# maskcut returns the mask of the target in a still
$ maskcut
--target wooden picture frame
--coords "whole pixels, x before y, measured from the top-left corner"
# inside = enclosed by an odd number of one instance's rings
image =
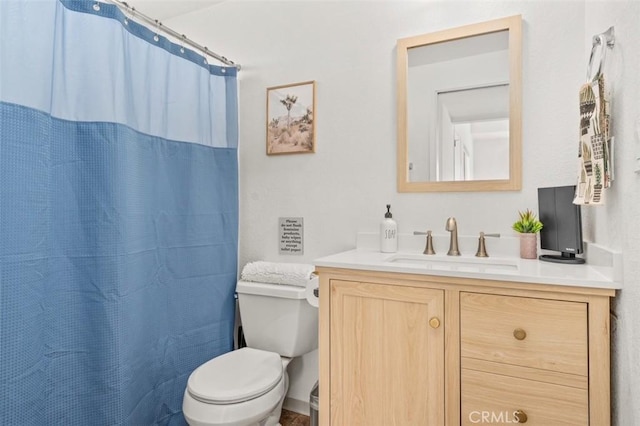
[[[267,88],[266,155],[273,155],[303,153],[314,153],[316,145],[315,136],[316,110],[315,99],[316,85],[315,80],[272,87]]]

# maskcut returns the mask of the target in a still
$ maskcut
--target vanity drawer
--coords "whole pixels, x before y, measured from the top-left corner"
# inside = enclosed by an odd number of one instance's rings
[[[588,425],[588,390],[552,384],[466,369],[462,369],[461,398],[461,406],[462,412],[461,425],[492,424],[510,424],[525,423],[529,426],[579,426]]]
[[[467,293],[462,292],[460,298],[461,326],[461,356],[471,358],[586,376],[588,372],[588,328],[586,303],[487,294]]]

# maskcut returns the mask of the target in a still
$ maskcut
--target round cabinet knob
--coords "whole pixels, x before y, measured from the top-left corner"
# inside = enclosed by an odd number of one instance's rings
[[[516,412],[515,410],[514,416],[515,420],[519,423],[526,423],[528,419],[528,418],[525,412],[521,410],[517,410]]]
[[[513,336],[518,340],[523,340],[526,338],[526,334],[525,330],[521,329],[522,328],[518,328],[513,331]]]
[[[436,317],[434,317],[429,320],[429,324],[432,328],[437,329],[440,325],[440,320]]]

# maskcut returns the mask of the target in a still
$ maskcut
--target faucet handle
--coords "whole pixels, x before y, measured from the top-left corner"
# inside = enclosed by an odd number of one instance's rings
[[[486,250],[485,239],[485,237],[494,237],[499,238],[501,234],[497,233],[488,233],[480,232],[479,236],[478,247],[477,251],[475,256],[478,257],[490,257],[489,256]]]
[[[480,232],[480,236],[489,237],[494,237],[498,238],[502,236],[501,235],[500,233],[488,233]]]
[[[424,249],[423,254],[428,255],[434,255],[436,254],[433,246],[433,242],[432,231],[428,229],[427,233],[425,251]]]
[[[429,230],[425,232],[419,231],[414,231],[413,234],[416,235],[426,235],[426,244],[425,249],[422,254],[429,255],[436,255],[435,251],[433,247],[433,241],[432,232],[433,231]]]

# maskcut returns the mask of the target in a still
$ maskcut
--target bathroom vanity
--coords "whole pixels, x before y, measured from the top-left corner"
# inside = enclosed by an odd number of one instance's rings
[[[365,248],[318,259],[315,263],[320,277],[320,424],[324,426],[418,425],[422,426],[525,423],[539,426],[582,425],[606,426],[610,424],[610,343],[609,304],[620,284],[607,274],[612,269],[586,265],[560,265],[516,258],[475,258],[473,254],[452,259],[447,255],[425,256],[417,252],[389,255]]]

